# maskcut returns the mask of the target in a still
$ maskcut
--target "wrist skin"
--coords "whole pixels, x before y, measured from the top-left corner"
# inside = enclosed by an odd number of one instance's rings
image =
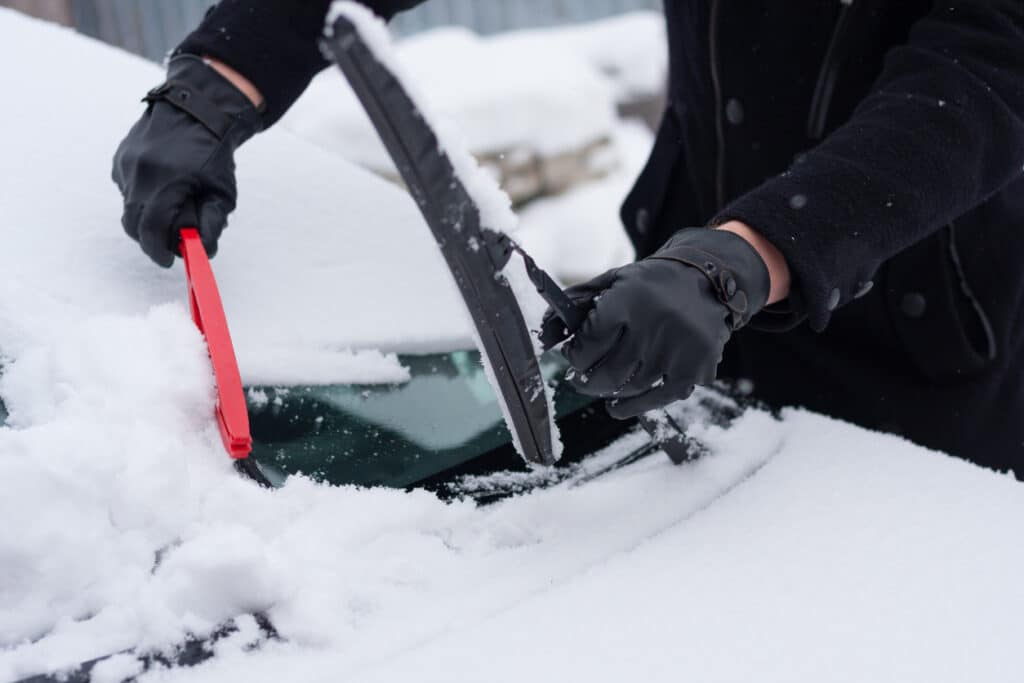
[[[246,78],[241,74],[226,64],[210,57],[203,55],[203,61],[233,85],[247,97],[251,101],[255,108],[259,109],[264,104],[264,98],[258,89]]]
[[[770,278],[770,290],[767,304],[773,304],[788,297],[791,285],[791,274],[785,258],[780,251],[765,238],[749,226],[739,221],[731,220],[715,227],[716,229],[729,231],[741,237],[749,243],[761,257],[765,264]]]

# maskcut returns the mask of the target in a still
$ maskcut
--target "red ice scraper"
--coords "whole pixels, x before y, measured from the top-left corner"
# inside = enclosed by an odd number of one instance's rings
[[[217,394],[216,415],[224,446],[231,458],[237,461],[247,459],[252,448],[248,414],[239,371],[221,299],[211,266],[197,229],[187,227],[181,231],[181,252],[184,260],[192,318],[206,340],[215,375]]]

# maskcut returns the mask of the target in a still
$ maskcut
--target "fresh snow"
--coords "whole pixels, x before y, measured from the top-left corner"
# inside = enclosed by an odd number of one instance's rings
[[[187,316],[180,267],[168,273],[150,266],[117,226],[120,202],[107,174],[112,147],[138,113],[137,96],[160,78],[152,66],[64,31],[0,10],[0,86],[18,106],[0,109],[4,144],[0,206],[8,223],[0,256],[0,352],[12,360],[0,380],[0,393],[12,415],[0,432],[0,664],[0,681],[11,681],[131,647],[166,646],[241,613],[265,610],[284,638],[250,652],[256,624],[242,617],[239,634],[217,645],[218,658],[195,669],[146,673],[140,683],[175,681],[593,681],[1003,681],[1019,679],[1019,635],[1024,625],[1024,488],[1013,479],[910,444],[803,411],[745,413],[730,429],[694,425],[714,455],[678,468],[660,454],[580,483],[646,441],[633,433],[588,460],[570,481],[482,508],[468,501],[446,503],[425,492],[324,486],[296,476],[280,490],[265,491],[237,476],[224,456],[214,421],[212,376],[202,340]],[[252,142],[240,159],[242,203],[214,266],[222,280],[237,343],[258,344],[246,372],[255,374],[331,352],[403,343],[442,344],[466,332],[453,293],[439,288],[441,267],[413,261],[433,248],[412,204],[390,187],[282,133],[272,132]],[[130,657],[103,663],[93,679],[117,682],[139,670]],[[345,325],[337,321],[338,296],[355,311]],[[420,330],[394,312],[423,315]],[[364,300],[397,309],[375,316]]]
[[[571,482],[483,508],[464,501],[446,504],[425,493],[324,487],[296,477],[277,492],[266,492],[234,476],[220,452],[215,429],[204,417],[211,404],[201,342],[175,307],[163,307],[143,319],[101,320],[72,340],[58,341],[15,365],[5,381],[19,429],[0,431],[0,465],[12,482],[0,505],[8,525],[0,535],[0,561],[3,565],[0,680],[8,680],[132,646],[167,644],[242,611],[266,610],[286,641],[246,654],[243,641],[222,649],[219,660],[192,670],[143,676],[142,681],[520,680],[569,675],[585,680],[779,680],[1005,680],[1014,655],[1024,596],[1019,580],[1024,554],[1012,539],[1023,531],[1024,497],[1016,481],[909,444],[810,414],[790,411],[780,422],[759,411],[748,412],[729,430],[709,427],[697,430],[716,455],[680,468],[658,455],[576,487]],[[594,468],[635,448],[645,437],[633,434],[595,458]],[[136,347],[148,350],[126,377],[119,356]]]
[[[406,82],[417,85],[417,99],[434,113],[433,119],[450,120],[467,148],[477,153],[490,154],[526,149],[544,156],[572,151],[608,136],[615,123],[616,93],[628,86],[587,57],[587,35],[578,30],[552,36],[527,31],[483,38],[464,28],[451,27],[432,30],[400,41],[391,51],[386,30],[379,22],[370,25],[370,44],[386,47],[392,69],[406,74]],[[390,170],[394,168],[357,99],[338,71],[331,69],[316,77],[305,94],[281,123],[309,141],[373,169]],[[642,43],[649,61],[665,53],[664,38]],[[625,25],[634,33],[646,22],[635,17]],[[624,74],[638,61],[636,56],[617,65]],[[355,17],[366,18],[361,6],[351,9]],[[335,9],[329,19],[342,11]]]
[[[514,45],[524,54],[531,54],[534,48],[549,43],[556,43],[585,59],[611,81],[617,102],[625,102],[634,97],[657,95],[663,92],[667,78],[668,66],[668,53],[664,17],[660,11],[635,11],[581,24],[510,32],[498,38]]]

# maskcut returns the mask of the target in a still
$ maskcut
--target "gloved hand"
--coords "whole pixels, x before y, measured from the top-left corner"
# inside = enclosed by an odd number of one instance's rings
[[[741,237],[723,230],[692,228],[678,232],[653,256],[608,272],[587,283],[567,290],[567,294],[580,305],[592,308],[584,323],[562,350],[572,367],[569,380],[580,393],[606,398],[609,414],[620,419],[635,416],[689,396],[695,384],[712,383],[724,348],[732,332],[742,327],[766,304],[770,286],[769,273],[760,255]]]
[[[149,92],[144,100],[150,105],[119,146],[114,156],[112,175],[124,198],[123,228],[154,262],[169,268],[178,252],[179,234],[182,227],[197,227],[206,250],[211,257],[216,253],[218,240],[237,199],[233,154],[238,147],[261,128],[260,114],[248,98],[198,57],[186,55],[173,58],[169,64],[167,82]]]

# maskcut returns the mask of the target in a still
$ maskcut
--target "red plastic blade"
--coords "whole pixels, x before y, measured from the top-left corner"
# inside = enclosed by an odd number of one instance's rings
[[[221,299],[211,266],[197,229],[187,227],[181,231],[181,252],[184,259],[192,318],[206,340],[212,362],[217,388],[217,403],[216,414],[224,445],[230,457],[237,460],[247,458],[252,447],[247,409],[239,371]]]

